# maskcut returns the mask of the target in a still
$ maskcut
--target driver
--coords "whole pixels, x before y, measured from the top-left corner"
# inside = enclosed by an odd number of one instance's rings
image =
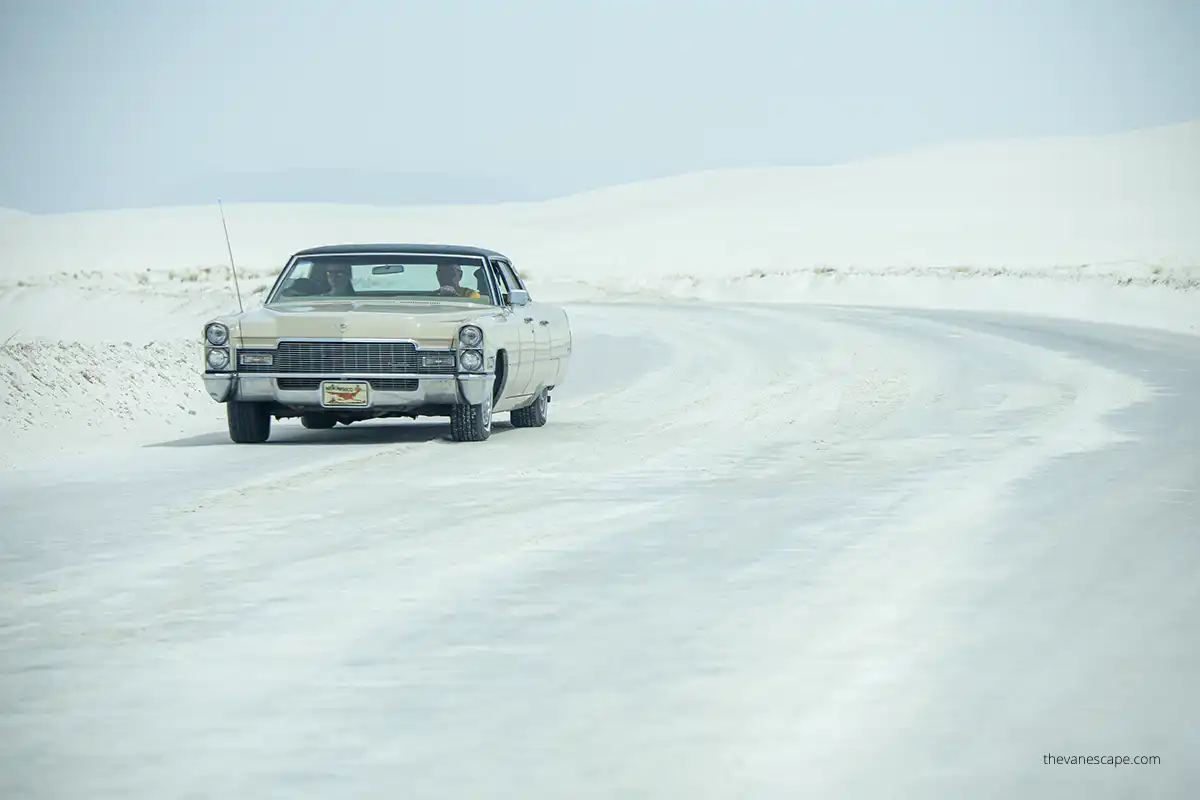
[[[437,276],[440,287],[437,294],[469,298],[478,298],[482,295],[477,291],[460,285],[462,274],[462,268],[459,264],[445,263],[437,265]]]
[[[328,289],[326,293],[333,296],[343,296],[356,294],[352,281],[350,264],[335,262],[326,266],[326,276],[328,283]]]

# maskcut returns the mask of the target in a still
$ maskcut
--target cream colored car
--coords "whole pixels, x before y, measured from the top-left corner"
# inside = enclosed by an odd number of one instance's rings
[[[474,247],[399,244],[319,246],[292,254],[260,308],[216,318],[204,325],[204,385],[213,399],[226,405],[229,436],[236,443],[260,443],[268,440],[273,420],[298,417],[306,428],[325,428],[381,417],[449,417],[451,438],[458,441],[488,440],[496,413],[508,412],[513,427],[536,427],[546,424],[550,392],[564,380],[573,346],[569,321],[562,307],[534,301],[510,259],[498,252]]]

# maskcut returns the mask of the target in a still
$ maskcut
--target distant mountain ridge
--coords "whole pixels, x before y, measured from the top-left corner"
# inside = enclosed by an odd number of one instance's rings
[[[1200,120],[1097,136],[1047,136],[969,141],[913,148],[833,164],[724,167],[630,177],[637,170],[612,169],[606,181],[585,181],[558,174],[523,177],[518,173],[506,176],[430,171],[383,170],[368,168],[315,168],[207,173],[150,189],[114,182],[74,200],[67,208],[56,197],[56,184],[47,181],[40,195],[24,204],[0,195],[0,207],[16,213],[51,214],[215,205],[218,199],[227,204],[255,205],[284,203],[402,208],[454,205],[477,206],[610,197],[656,206],[664,194],[673,203],[700,190],[702,194],[748,191],[755,196],[782,189],[787,196],[807,184],[850,171],[864,176],[877,171],[875,182],[893,170],[909,173],[904,180],[883,182],[906,193],[927,193],[925,169],[943,170],[952,161],[1003,184],[1003,173],[1053,152],[1046,166],[1053,169],[1081,160],[1089,165],[1078,177],[1086,182],[1116,165],[1109,156],[1153,162],[1143,165],[1153,171],[1165,159],[1187,166],[1161,173],[1166,185],[1196,184],[1195,154],[1200,143]],[[1132,140],[1139,144],[1129,151]]]
[[[537,199],[527,186],[503,178],[433,172],[411,172],[332,168],[292,169],[294,170],[225,173],[202,176],[159,193],[152,198],[151,205],[166,206],[205,204],[218,198],[230,203],[294,202],[379,205],[384,206],[465,204],[491,204],[508,201]]]
[[[127,209],[209,205],[220,199],[226,203],[317,203],[321,204],[399,206],[474,205],[549,199],[555,192],[535,193],[525,182],[501,177],[448,173],[339,168],[308,168],[268,171],[239,171],[204,174],[163,187],[151,188],[110,184],[101,191],[77,199],[67,207],[56,201],[52,192],[23,205],[12,198],[0,197],[0,207],[40,214],[70,213]]]

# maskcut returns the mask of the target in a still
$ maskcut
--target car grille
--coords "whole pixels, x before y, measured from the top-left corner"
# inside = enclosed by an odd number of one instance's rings
[[[248,373],[314,373],[338,376],[361,373],[453,374],[455,370],[453,362],[444,365],[425,367],[421,366],[421,356],[426,353],[452,354],[452,351],[418,351],[414,344],[406,342],[316,342],[282,341],[275,351],[254,350],[257,352],[274,352],[273,365],[239,365],[238,371]]]
[[[375,378],[369,380],[371,387],[376,390],[387,391],[416,391],[418,387],[418,380],[414,379],[390,379],[386,378],[382,379]]]
[[[322,379],[318,378],[278,378],[277,381],[278,388],[282,390],[315,390],[319,388]]]
[[[373,378],[367,380],[372,389],[383,391],[416,391],[420,382],[416,379]],[[313,391],[318,390],[323,378],[276,378],[280,390],[296,390]]]
[[[276,351],[274,361],[274,371],[281,373],[292,372],[325,373],[358,372],[389,373],[393,372],[410,373],[416,372],[419,364],[415,346],[411,343],[395,342],[382,343],[370,342],[285,342],[280,343]]]

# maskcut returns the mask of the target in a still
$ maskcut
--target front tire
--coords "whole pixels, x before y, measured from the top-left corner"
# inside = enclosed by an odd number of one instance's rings
[[[534,402],[524,408],[516,409],[510,412],[510,421],[513,427],[520,428],[540,427],[546,424],[548,413],[548,390],[543,387],[539,392]]]
[[[231,440],[236,443],[263,443],[269,438],[271,427],[270,405],[264,403],[229,401],[226,405],[228,430]]]
[[[459,404],[452,407],[450,420],[451,436],[454,441],[484,441],[490,437],[492,426],[492,399],[489,395],[482,404],[474,405]]]

